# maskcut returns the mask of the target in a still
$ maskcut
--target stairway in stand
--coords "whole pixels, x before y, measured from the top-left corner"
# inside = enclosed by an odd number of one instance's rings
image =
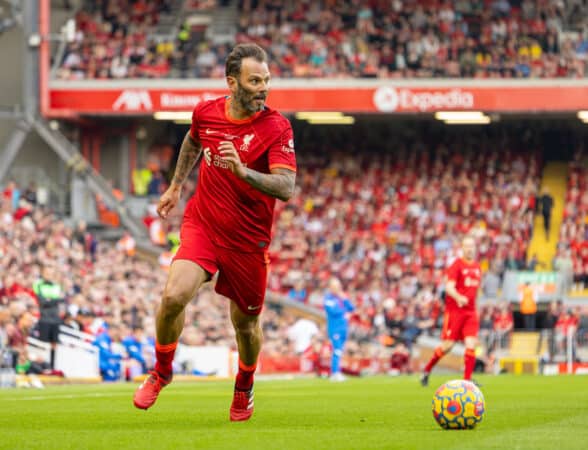
[[[541,191],[539,195],[547,188],[554,201],[554,206],[552,211],[550,232],[548,237],[545,235],[543,217],[541,214],[537,214],[534,220],[533,232],[533,236],[528,249],[527,256],[527,260],[536,254],[539,261],[544,264],[537,266],[538,271],[552,271],[552,261],[556,254],[560,228],[563,218],[564,204],[567,191],[568,169],[567,162],[548,162],[544,169],[541,182]]]

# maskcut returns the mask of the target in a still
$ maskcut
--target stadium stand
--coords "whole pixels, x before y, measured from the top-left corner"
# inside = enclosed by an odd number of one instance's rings
[[[26,343],[27,336],[38,337],[39,304],[32,287],[46,265],[53,267],[55,276],[53,282],[60,286],[65,301],[61,313],[64,325],[95,337],[95,344],[101,348],[101,353],[107,361],[122,360],[122,369],[119,364],[105,363],[103,377],[112,380],[151,368],[153,363],[154,305],[165,282],[165,272],[157,269],[154,265],[129,254],[128,247],[97,240],[82,224],[73,229],[45,208],[36,205],[34,196],[21,191],[17,184],[11,182],[4,187],[0,201],[0,240],[2,276],[0,286],[0,348],[7,362],[31,373],[52,373],[38,361],[29,361]],[[223,325],[228,319],[227,302],[208,288],[199,293],[198,302],[190,305],[186,311],[186,327],[182,335],[182,343],[189,346],[208,345],[221,345],[234,348],[233,330]],[[294,316],[268,308],[264,317],[264,332],[266,343],[264,350],[265,365],[269,367],[277,361],[294,360],[296,370],[299,366],[295,345],[298,339],[310,339],[292,330],[297,320]],[[124,348],[125,339],[138,338],[143,345],[143,368]],[[318,335],[315,342],[324,342],[324,337]],[[136,336],[138,328],[146,331]],[[182,373],[184,368],[178,367],[177,372]]]
[[[586,17],[586,5],[581,2],[483,1],[470,2],[458,1],[363,2],[343,1],[296,2],[240,0],[236,20],[234,42],[256,42],[268,49],[274,77],[294,77],[431,78],[435,77],[516,78],[580,78],[586,76],[586,55],[588,51],[588,35],[582,17]],[[128,2],[86,2],[86,7],[75,15],[79,29],[77,41],[67,48],[57,76],[64,79],[191,77],[224,78],[223,62],[229,43],[211,40],[200,22],[193,24],[187,19],[175,37],[147,38],[161,14],[172,14],[171,1],[161,0],[157,2],[132,2],[132,8],[126,8]],[[212,12],[215,2],[186,2],[180,14]]]
[[[584,63],[576,57],[575,44],[582,46],[583,39],[576,43],[561,37],[567,17],[563,5],[545,4],[537,6],[529,2],[462,2],[452,1],[372,2],[368,4],[353,2],[320,2],[306,5],[297,3],[242,1],[238,41],[253,40],[269,47],[283,76],[305,76],[336,77],[344,76],[392,78],[403,77],[523,77],[584,76]],[[564,56],[565,62],[558,63],[557,54]]]
[[[585,161],[586,155],[584,149],[578,149],[569,165],[568,189],[564,211],[564,218],[559,235],[560,250],[557,256],[556,264],[565,275],[567,285],[572,286],[572,281],[576,290],[584,290],[588,282],[588,239],[586,235],[586,222],[588,211],[588,171],[585,167]]]
[[[442,269],[455,256],[455,243],[466,233],[475,233],[479,239],[483,264],[486,269],[492,264],[501,272],[511,263],[522,269],[526,264],[525,256],[534,214],[534,201],[538,188],[539,158],[532,153],[516,154],[507,150],[484,153],[469,152],[471,143],[465,141],[451,140],[429,148],[422,142],[407,142],[403,150],[395,154],[362,151],[360,155],[332,152],[310,153],[299,156],[303,167],[297,196],[287,205],[281,205],[276,215],[277,224],[272,252],[274,259],[269,283],[272,289],[285,293],[302,278],[307,294],[306,302],[318,305],[320,282],[333,274],[341,275],[348,290],[378,301],[390,297],[404,300],[416,296],[418,286],[427,286],[429,300],[436,297],[439,287]],[[515,142],[506,142],[504,148],[516,147]]]
[[[50,266],[54,269],[54,283],[59,285],[65,301],[61,310],[64,325],[94,337],[96,346],[100,347],[104,362],[103,377],[112,380],[143,372],[153,367],[154,319],[155,306],[165,282],[166,274],[153,263],[142,260],[133,254],[128,245],[123,245],[128,236],[124,235],[117,245],[94,236],[83,223],[73,227],[44,207],[37,205],[33,194],[11,182],[3,186],[0,204],[0,353],[3,357],[2,364],[16,365],[20,360],[19,370],[33,370],[37,373],[51,373],[47,366],[40,369],[37,361],[30,361],[26,343],[27,336],[39,338],[37,323],[40,313],[38,301],[32,287],[35,281],[40,278],[43,267]],[[186,324],[181,341],[186,346],[213,345],[235,348],[233,330],[225,325],[229,319],[226,300],[215,294],[210,286],[199,292],[197,301],[186,308]],[[289,334],[289,329],[296,323],[296,317],[285,311],[280,313],[268,307],[264,315],[264,333],[267,344],[264,350],[265,365],[271,366],[272,358],[283,362],[285,356],[296,362],[296,370],[299,366],[294,345],[298,336]],[[140,363],[125,347],[125,340],[139,340],[142,345],[142,359]],[[185,373],[187,368],[177,367],[177,373]]]
[[[474,233],[479,240],[483,265],[499,275],[507,268],[526,268],[525,258],[535,213],[534,203],[542,166],[540,148],[515,133],[488,136],[488,151],[476,152],[472,134],[460,133],[401,139],[397,152],[373,151],[360,143],[365,139],[358,133],[354,143],[345,136],[331,136],[328,140],[306,135],[307,142],[341,142],[340,150],[327,152],[308,147],[299,152],[300,176],[296,195],[290,203],[278,205],[269,284],[270,290],[319,309],[322,305],[322,291],[330,275],[339,275],[358,310],[352,315],[346,369],[351,374],[389,370],[392,359],[400,372],[414,369],[403,361],[418,335],[437,335],[443,310],[442,299],[443,268],[456,255],[456,244],[465,233]],[[9,324],[14,327],[25,312],[39,315],[31,287],[44,263],[54,264],[68,301],[63,315],[76,329],[96,335],[113,328],[115,345],[139,327],[147,331],[141,338],[147,344],[153,340],[153,309],[165,280],[165,272],[138,258],[127,234],[117,245],[98,240],[82,226],[75,229],[36,204],[35,193],[8,182],[2,195],[2,309],[9,312]],[[231,329],[220,325],[228,321],[225,301],[206,288],[199,296],[199,303],[208,307],[189,306],[182,342],[189,345],[217,344],[234,347]],[[266,358],[297,355],[296,317],[268,308],[264,320]],[[481,310],[482,341],[486,349],[505,348],[514,323],[510,308],[491,296]],[[301,355],[311,369],[320,372],[327,346],[321,330]],[[146,344],[146,364],[153,361]],[[373,141],[386,139],[371,132]],[[565,308],[558,306],[557,317],[561,316]],[[13,241],[22,242],[18,247],[7,245]]]

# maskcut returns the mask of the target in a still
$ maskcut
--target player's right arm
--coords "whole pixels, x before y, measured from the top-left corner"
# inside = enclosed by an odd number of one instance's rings
[[[458,292],[456,288],[456,281],[452,280],[448,280],[446,286],[446,293],[450,295],[451,297],[455,299],[456,303],[461,307],[465,306],[468,302],[468,298]]]
[[[161,197],[158,204],[157,211],[160,217],[164,219],[168,216],[169,212],[176,206],[179,201],[183,184],[193,168],[201,154],[202,148],[201,142],[193,136],[198,136],[190,130],[186,134],[182,143],[173,179],[169,187]]]

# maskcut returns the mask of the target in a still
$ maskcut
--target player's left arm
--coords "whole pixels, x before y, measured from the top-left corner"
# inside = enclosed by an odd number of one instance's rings
[[[275,167],[271,169],[269,174],[259,172],[245,166],[241,161],[237,151],[232,142],[226,141],[222,141],[218,148],[220,154],[224,161],[228,162],[232,173],[256,189],[270,196],[286,201],[292,197],[295,187],[296,172],[287,168],[281,167]]]
[[[266,194],[284,201],[289,200],[293,195],[295,186],[296,172],[285,168],[275,168],[270,170],[270,174],[265,174],[249,168],[245,168],[243,180],[253,187]]]
[[[348,298],[345,298],[344,301],[344,305],[347,312],[351,312],[355,311],[355,307]]]

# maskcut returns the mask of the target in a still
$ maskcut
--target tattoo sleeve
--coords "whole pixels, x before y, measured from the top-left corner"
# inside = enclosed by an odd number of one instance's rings
[[[179,185],[182,185],[191,171],[199,157],[201,153],[202,147],[201,143],[193,139],[188,131],[185,136],[180,148],[180,152],[176,166],[175,173],[172,182]]]
[[[266,174],[247,168],[247,172],[244,181],[260,191],[270,196],[286,201],[291,198],[294,192],[296,172],[283,168],[275,169],[271,174]]]

